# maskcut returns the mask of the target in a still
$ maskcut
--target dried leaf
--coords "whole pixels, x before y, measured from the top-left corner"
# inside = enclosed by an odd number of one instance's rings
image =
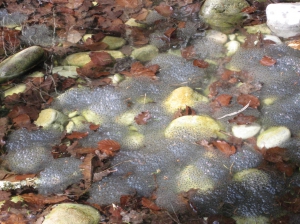
[[[214,101],[219,102],[217,103],[221,106],[228,106],[230,104],[232,97],[231,95],[227,94],[220,94],[222,95],[218,95],[215,99]]]
[[[143,197],[141,201],[141,203],[143,206],[155,211],[157,211],[161,210],[154,202],[144,197]]]
[[[190,107],[186,105],[186,108],[184,109],[180,109],[174,113],[173,118],[174,119],[179,118],[177,117],[192,115],[196,115],[196,111],[194,110]]]
[[[250,101],[249,107],[251,107],[257,109],[258,106],[260,106],[260,102],[258,98],[252,95],[246,94],[242,94],[238,96],[237,101],[237,102],[243,106],[246,106]]]
[[[97,182],[101,180],[105,177],[106,177],[110,174],[116,171],[112,171],[108,169],[97,173],[95,173],[93,175],[93,182]]]
[[[29,194],[23,194],[21,195],[24,200],[28,203],[40,205],[49,204],[56,204],[60,202],[62,202],[68,199],[68,197],[64,195],[58,196],[51,196],[49,197],[43,196],[39,194],[27,193]]]
[[[0,201],[5,201],[10,199],[11,193],[7,191],[0,191]]]
[[[146,125],[148,121],[151,117],[150,113],[148,112],[150,111],[144,111],[146,112],[142,112],[139,114],[134,118],[135,122],[139,125]]]
[[[274,148],[267,149],[264,154],[264,159],[270,162],[276,163],[283,162],[284,162],[285,159],[286,161],[285,154],[287,150],[288,149],[277,147],[272,147]]]
[[[222,141],[218,140],[217,141],[213,141],[212,144],[216,147],[222,152],[226,155],[229,156],[230,156],[236,153],[236,148],[234,146],[230,146],[226,141]]]
[[[89,125],[89,129],[93,131],[97,131],[100,126],[101,125],[97,125],[92,123]]]
[[[120,73],[126,75],[124,76],[135,77],[146,76],[151,77],[155,77],[155,73],[158,71],[159,67],[158,65],[153,65],[148,67],[144,67],[144,65],[139,62],[135,62],[131,65],[131,69],[130,72],[126,71],[123,71]]]
[[[201,68],[207,68],[209,65],[209,63],[203,60],[197,59],[196,58],[193,62],[193,65],[198,67]]]
[[[106,66],[111,64],[112,62],[113,64],[113,58],[106,52],[91,52],[89,55],[91,59],[91,61],[95,64],[93,65],[102,66]]]
[[[133,9],[138,7],[139,6],[139,2],[141,1],[138,0],[116,0],[116,4],[119,6],[127,8],[131,8]]]
[[[165,17],[170,17],[173,13],[173,8],[170,6],[163,3],[162,2],[159,6],[155,6],[154,9],[161,15]]]
[[[239,125],[248,124],[250,124],[256,121],[257,119],[256,117],[249,115],[250,116],[245,115],[242,113],[239,114],[232,119],[228,120],[230,124],[231,123],[235,123]]]
[[[248,13],[249,13],[249,14],[254,12],[258,9],[254,6],[249,6],[241,10],[241,12]]]
[[[264,57],[260,60],[260,64],[264,65],[265,66],[273,66],[276,62],[276,60],[268,56],[262,56]]]
[[[110,72],[104,71],[104,67],[102,66],[95,65],[91,60],[90,62],[86,64],[81,68],[77,68],[76,71],[80,76],[87,77],[92,79],[96,79],[102,77],[102,76],[106,76],[110,74]]]
[[[66,137],[67,138],[71,140],[77,139],[81,139],[87,136],[88,134],[88,132],[80,132],[74,131],[70,134],[67,134]]]
[[[119,143],[116,141],[108,139],[104,139],[106,140],[102,140],[98,142],[98,147],[99,151],[101,151],[103,153],[107,154],[109,156],[113,156],[119,151],[121,147]]]
[[[93,169],[92,160],[95,156],[95,154],[89,153],[91,154],[87,154],[87,155],[84,159],[81,165],[80,164],[80,168],[82,172],[84,179],[85,189],[89,189],[91,185],[92,181],[92,175]]]
[[[293,165],[282,162],[278,162],[277,164],[276,162],[276,168],[287,176],[289,177],[293,175],[294,170],[294,166]]]
[[[186,59],[188,60],[193,59],[196,57],[196,53],[194,47],[192,46],[188,46],[190,47],[187,47],[183,49],[181,49],[181,56]]]
[[[177,33],[173,32],[177,29],[176,28],[172,28],[174,27],[167,29],[164,33],[165,37],[167,37],[167,40],[170,41],[171,37],[175,35]]]

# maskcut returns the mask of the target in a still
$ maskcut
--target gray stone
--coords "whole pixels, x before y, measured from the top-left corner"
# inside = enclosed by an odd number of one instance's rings
[[[56,205],[51,211],[45,218],[45,219],[42,224],[94,224],[98,224],[100,220],[100,215],[98,211],[94,208],[90,206],[80,204],[64,203],[62,204]]]
[[[267,20],[267,24],[268,26],[271,30],[273,32],[278,36],[286,38],[298,35],[300,35],[300,3],[277,3],[275,4],[269,4],[266,9]]]
[[[45,57],[45,53],[44,49],[38,46],[34,46],[27,48],[8,58],[2,62],[0,64],[0,83],[18,77],[26,72],[43,61],[44,61]]]

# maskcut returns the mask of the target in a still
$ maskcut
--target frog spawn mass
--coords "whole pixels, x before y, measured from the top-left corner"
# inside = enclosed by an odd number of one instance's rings
[[[236,102],[236,88],[220,89],[221,93],[228,93],[234,96],[230,106],[212,110],[204,92],[212,82],[218,78],[218,67],[212,64],[206,69],[201,69],[179,56],[169,53],[163,53],[151,60],[148,65],[157,64],[161,67],[156,81],[145,77],[127,78],[115,87],[109,86],[92,89],[84,87],[71,89],[60,95],[53,103],[52,108],[66,115],[75,111],[86,119],[101,124],[97,132],[92,132],[85,126],[76,126],[73,130],[88,131],[90,135],[79,141],[84,147],[97,146],[97,142],[103,139],[113,139],[121,143],[121,151],[113,158],[112,163],[116,171],[101,181],[93,183],[89,194],[91,203],[108,204],[119,202],[120,196],[136,192],[138,195],[148,197],[156,190],[157,198],[155,204],[170,211],[184,211],[185,205],[180,198],[181,193],[197,188],[196,193],[191,196],[190,200],[198,211],[204,215],[220,213],[247,216],[272,215],[280,210],[275,204],[276,195],[283,192],[284,184],[283,175],[257,169],[264,158],[252,146],[245,144],[233,155],[227,156],[215,149],[208,149],[194,142],[201,140],[209,141],[211,137],[218,138],[225,138],[220,131],[231,133],[232,124],[227,122],[231,117],[218,120],[223,115],[237,111],[244,107]],[[228,67],[245,71],[252,76],[254,81],[263,85],[262,89],[253,93],[262,100],[274,99],[272,104],[262,106],[261,111],[248,107],[243,113],[247,115],[261,116],[259,122],[263,128],[283,125],[290,129],[293,135],[297,134],[297,121],[299,120],[297,98],[299,94],[297,83],[300,60],[300,53],[281,45],[277,45],[262,49],[242,49],[234,55]],[[40,173],[41,184],[38,189],[42,194],[60,193],[70,184],[78,182],[81,178],[79,166],[80,161],[73,158],[55,160],[50,157],[51,145],[60,142],[60,131],[40,129],[36,131],[17,130],[11,135],[7,144],[10,169],[18,173]],[[166,102],[173,90],[188,85],[195,93],[204,96],[195,98],[192,107],[198,114],[193,116],[196,126],[190,124],[182,126],[175,121],[187,119],[183,117],[173,120],[173,108]],[[223,49],[216,50],[201,39],[195,46],[209,58],[218,58]],[[285,144],[296,163],[300,162],[300,156],[295,149],[299,143],[296,138]],[[259,61],[266,52],[276,59],[278,63],[271,67],[262,66]],[[138,125],[133,118],[147,110],[151,116],[146,125]],[[185,105],[180,104],[177,109],[183,109]],[[64,165],[70,168],[61,170]],[[173,129],[169,125],[179,126]],[[294,177],[286,180],[290,182]],[[250,56],[253,60],[249,61]]]

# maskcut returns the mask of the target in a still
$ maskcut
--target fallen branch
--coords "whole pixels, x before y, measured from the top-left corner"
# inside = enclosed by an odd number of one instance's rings
[[[250,104],[251,100],[250,100],[247,105],[244,106],[241,110],[228,114],[225,115],[219,118],[217,118],[218,120],[223,118],[236,115],[242,112],[248,108]]]

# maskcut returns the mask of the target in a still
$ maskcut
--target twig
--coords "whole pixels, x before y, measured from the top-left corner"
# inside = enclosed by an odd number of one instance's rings
[[[250,104],[251,100],[250,100],[247,105],[244,106],[241,110],[228,114],[225,115],[219,118],[217,118],[218,120],[223,118],[236,115],[242,112],[248,108]]]

